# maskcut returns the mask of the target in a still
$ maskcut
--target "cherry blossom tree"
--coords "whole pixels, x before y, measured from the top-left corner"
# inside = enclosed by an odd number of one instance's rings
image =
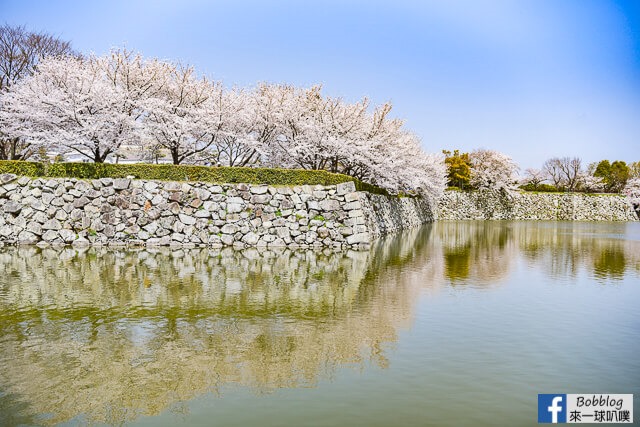
[[[215,125],[218,130],[218,135],[207,159],[210,164],[232,167],[237,166],[243,167],[257,165],[261,162],[264,152],[262,146],[251,133],[252,126],[249,95],[243,90],[235,88],[221,92],[215,100],[216,104],[213,111],[217,112]]]
[[[419,139],[413,133],[405,132],[390,143],[384,151],[385,157],[377,159],[375,172],[372,181],[394,193],[401,192],[409,192],[422,195],[436,201],[444,190],[446,183],[446,166],[444,162],[444,155],[427,153],[421,148]]]
[[[261,156],[260,164],[273,167],[291,167],[292,163],[286,138],[283,134],[287,120],[293,120],[294,115],[299,113],[299,104],[293,100],[296,90],[293,86],[277,84],[260,83],[247,93],[247,113],[244,121],[242,134],[246,135],[252,146]]]
[[[519,168],[510,157],[502,153],[493,150],[481,149],[477,149],[470,154],[471,168],[471,184],[477,188],[483,188],[508,191],[511,187],[514,176]]]
[[[368,103],[366,99],[354,104],[348,104],[337,98],[323,97],[320,92],[320,86],[315,86],[305,90],[296,90],[289,100],[292,105],[287,116],[282,132],[286,142],[285,150],[293,165],[307,169],[322,169],[339,172],[348,167],[349,160],[353,159],[354,151],[362,151],[355,147],[362,142],[366,142],[366,136],[364,130]]]
[[[384,162],[397,164],[400,159],[404,159],[403,154],[415,149],[416,141],[411,134],[402,129],[403,121],[396,119],[392,119],[388,116],[392,108],[389,102],[375,108],[372,114],[364,114],[359,116],[358,127],[354,127],[355,134],[351,141],[345,144],[343,150],[346,158],[342,160],[343,169],[339,171],[364,181],[370,181],[389,186],[395,181],[392,177],[396,170]],[[365,98],[358,108],[367,108],[368,102]]]
[[[529,168],[525,170],[525,176],[521,182],[526,185],[528,184],[534,187],[532,189],[537,189],[543,182],[547,180],[547,173],[543,170],[533,168]]]
[[[65,154],[74,153],[97,163],[103,162],[125,145],[137,145],[141,144],[139,120],[146,113],[141,107],[142,100],[154,95],[163,84],[163,80],[159,77],[166,65],[158,61],[145,61],[140,55],[124,50],[115,50],[105,57],[92,56],[86,59],[70,57],[60,58],[46,58],[40,62],[37,73],[17,83],[5,94],[0,118],[9,135],[44,145]]]
[[[33,75],[15,84],[2,98],[0,121],[10,135],[66,153],[75,152],[94,162],[103,162],[113,155],[118,156],[136,146],[143,146],[155,161],[164,150],[170,154],[173,163],[200,163],[230,166],[250,166],[257,165],[324,170],[346,174],[383,187],[393,192],[413,192],[435,197],[444,189],[446,169],[442,156],[426,154],[416,135],[406,130],[403,121],[390,116],[392,105],[388,103],[372,108],[367,98],[352,103],[322,94],[320,85],[307,88],[261,83],[251,90],[227,89],[221,83],[197,75],[193,68],[154,59],[146,60],[139,55],[125,50],[114,50],[109,55],[84,58],[44,58]]]
[[[630,178],[627,182],[623,192],[626,196],[629,202],[634,208],[640,217],[640,178]]]
[[[2,104],[2,93],[7,90],[15,83],[28,76],[32,75],[38,63],[46,57],[56,57],[68,55],[79,56],[71,47],[71,43],[48,34],[31,32],[22,26],[14,27],[3,24],[0,28],[0,109]],[[25,160],[38,153],[40,147],[29,143],[23,139],[16,137],[9,137],[3,133],[3,128],[0,123],[0,160]]]
[[[343,161],[346,167],[341,172],[357,177],[362,180],[375,183],[393,192],[411,192],[434,198],[439,197],[446,185],[446,167],[443,156],[439,154],[429,154],[422,149],[420,141],[417,136],[403,128],[404,123],[400,120],[388,117],[392,107],[389,102],[376,108],[373,113],[364,117],[364,130],[359,139],[348,144],[351,149],[345,149],[350,156]]]
[[[582,172],[578,177],[578,185],[581,190],[585,192],[592,193],[603,192],[606,186],[604,181],[601,177],[597,177],[590,174]]]
[[[321,169],[347,174],[364,181],[372,182],[393,192],[409,191],[435,195],[444,190],[446,170],[442,156],[427,155],[420,146],[419,140],[411,133],[404,130],[402,121],[390,118],[391,104],[387,103],[374,109],[373,113],[368,113],[369,103],[367,98],[355,103],[346,103],[338,98],[322,97],[319,85],[305,90],[293,89],[287,98],[289,105],[279,146],[288,158],[286,166],[310,169]]]
[[[151,146],[155,149],[161,147],[169,151],[174,164],[178,164],[188,161],[193,162],[198,160],[196,156],[206,152],[215,142],[222,125],[215,108],[216,104],[213,100],[222,96],[223,90],[221,84],[197,77],[192,67],[173,66],[169,64],[164,64],[163,85],[154,95],[146,98],[141,105],[145,112],[142,123],[145,135],[149,138]]]

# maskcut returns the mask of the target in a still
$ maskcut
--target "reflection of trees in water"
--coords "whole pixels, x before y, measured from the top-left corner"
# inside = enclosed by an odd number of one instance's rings
[[[620,242],[614,242],[618,244],[609,244],[609,247],[601,248],[594,258],[594,275],[599,278],[603,279],[608,278],[621,279],[624,275],[626,268],[626,261],[625,252],[623,246]]]
[[[627,227],[634,227],[638,224],[610,223],[542,222],[461,221],[457,222],[441,222],[434,225],[432,250],[435,259],[441,259],[443,266],[442,277],[453,285],[471,280],[478,285],[492,283],[507,275],[515,259],[521,254],[529,261],[544,265],[544,270],[554,277],[575,277],[582,268],[587,268],[597,279],[621,279],[629,268],[640,273],[640,242],[624,237],[628,234]]]
[[[428,232],[423,229],[378,241],[369,252],[260,251],[256,250],[121,251],[95,248],[84,250],[66,249],[0,248],[0,383],[5,393],[0,399],[0,414],[13,413],[15,418],[0,420],[5,423],[55,424],[83,414],[89,422],[121,423],[143,414],[156,414],[180,402],[230,383],[246,385],[260,391],[315,384],[319,378],[330,376],[340,365],[360,365],[368,361],[383,367],[387,365],[384,348],[396,340],[397,328],[409,325],[414,299],[422,282],[401,272],[415,263],[425,261],[413,250],[428,243]],[[28,418],[37,414],[50,414],[50,418]]]
[[[491,221],[459,221],[439,223],[435,225],[433,248],[441,248],[443,265],[443,277],[453,285],[464,283],[472,279],[474,283],[485,284],[490,284],[502,278],[509,271],[511,259],[510,254],[514,251],[512,239],[513,230],[508,224]]]
[[[551,275],[559,277],[568,275],[573,277],[577,274],[585,254],[585,239],[573,228],[577,225],[573,223],[540,223],[528,222],[521,225],[517,236],[519,245],[525,257],[531,261],[544,262],[546,269]]]
[[[621,279],[629,267],[639,271],[638,264],[640,260],[640,243],[626,237],[628,227],[634,227],[638,224],[612,223],[598,223],[560,222],[558,223],[524,223],[519,226],[518,235],[519,245],[527,258],[533,261],[544,263],[551,275],[559,277],[567,276],[575,277],[581,269],[585,267],[598,279]]]
[[[54,424],[84,414],[89,422],[121,423],[143,414],[156,414],[207,391],[217,392],[224,384],[242,384],[260,392],[282,387],[312,386],[321,378],[331,377],[339,366],[360,366],[367,362],[387,367],[385,348],[396,340],[398,328],[410,325],[414,301],[421,290],[437,289],[441,283],[491,285],[506,277],[520,254],[556,277],[571,277],[584,265],[599,279],[619,278],[631,268],[640,273],[640,242],[621,238],[625,225],[527,222],[466,222],[441,222],[376,241],[369,252],[225,250],[212,249],[139,251],[17,248],[0,248],[0,424]],[[51,418],[32,418],[37,414],[48,414]]]

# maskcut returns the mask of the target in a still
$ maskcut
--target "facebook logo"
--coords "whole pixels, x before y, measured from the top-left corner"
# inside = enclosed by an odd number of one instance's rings
[[[567,423],[567,394],[538,394],[538,423]]]

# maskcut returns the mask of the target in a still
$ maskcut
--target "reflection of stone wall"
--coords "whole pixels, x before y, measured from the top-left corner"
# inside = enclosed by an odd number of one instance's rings
[[[229,249],[167,249],[124,251],[111,248],[74,248],[0,247],[0,386],[5,400],[0,402],[1,408],[12,414],[7,424],[52,425],[81,416],[89,423],[121,424],[143,415],[154,415],[208,391],[221,392],[228,383],[248,386],[260,392],[282,387],[312,386],[321,378],[328,378],[341,366],[387,365],[386,348],[397,339],[397,330],[410,324],[417,293],[422,283],[419,277],[405,277],[404,270],[416,263],[414,249],[427,242],[428,234],[413,229],[408,235],[374,241],[371,251],[294,251],[287,249],[250,248],[240,251]],[[50,418],[33,418],[48,413]]]
[[[215,249],[144,249],[3,247],[0,253],[0,425],[53,425],[81,416],[81,423],[121,424],[143,415],[155,415],[208,391],[224,393],[224,385],[239,384],[261,392],[280,387],[311,386],[345,366],[387,365],[387,350],[396,340],[400,329],[409,326],[421,292],[435,292],[449,288],[464,293],[470,286],[490,289],[501,284],[515,269],[534,263],[553,278],[573,277],[585,271],[605,285],[640,272],[640,228],[638,223],[442,221],[374,241],[369,251],[295,251],[283,248]],[[37,418],[44,413],[51,418]]]
[[[367,247],[374,237],[416,226],[432,220],[428,203],[418,199],[402,199],[356,192],[354,182],[328,186],[275,187],[266,185],[187,183],[104,178],[94,180],[29,178],[4,173],[0,179],[0,242],[47,245],[116,245],[237,247]]]
[[[520,220],[572,220],[595,221],[638,221],[638,216],[625,197],[618,195],[590,195],[571,193],[560,194],[556,193],[515,193],[509,196],[495,192],[487,191],[462,192],[457,191],[446,191],[438,203],[438,219],[451,220],[501,219]]]
[[[328,249],[321,251],[293,251],[287,248],[267,249],[250,248],[240,251],[229,248],[217,249],[212,248],[176,250],[164,248],[123,252],[112,248],[70,248],[60,249],[23,246],[16,248],[0,248],[0,265],[11,274],[11,281],[0,286],[3,293],[0,307],[51,307],[51,311],[66,312],[77,309],[107,310],[112,307],[127,306],[151,313],[155,310],[160,314],[170,311],[179,316],[202,312],[223,314],[231,312],[248,316],[276,314],[295,318],[326,315],[329,311],[335,314],[348,310],[356,297],[357,291],[370,262],[368,253],[363,251],[348,251],[338,254]]]

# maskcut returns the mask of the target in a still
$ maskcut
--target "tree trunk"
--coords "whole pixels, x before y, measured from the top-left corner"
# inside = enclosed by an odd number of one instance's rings
[[[171,153],[173,164],[176,165],[180,164],[180,160],[179,153],[177,149],[170,149]]]
[[[12,139],[10,143],[11,145],[11,155],[10,159],[13,160],[17,159],[16,158],[16,147],[17,143],[15,138],[13,139]]]
[[[336,173],[338,173],[338,163],[339,165],[338,158],[336,157],[334,157],[332,164],[331,172]]]
[[[103,163],[103,160],[101,156],[99,151],[95,151],[94,154],[94,162],[97,163]]]

